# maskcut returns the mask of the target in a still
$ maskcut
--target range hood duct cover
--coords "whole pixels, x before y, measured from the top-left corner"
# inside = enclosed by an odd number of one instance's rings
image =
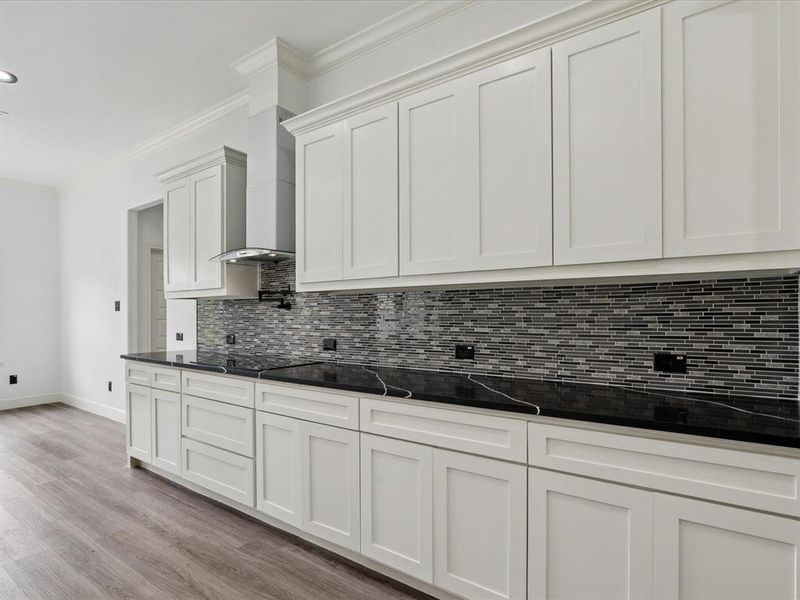
[[[276,262],[295,257],[295,149],[294,138],[280,123],[295,115],[279,106],[274,106],[251,116],[248,121],[247,181],[246,200],[246,247],[228,251],[210,259],[225,262],[248,263]]]

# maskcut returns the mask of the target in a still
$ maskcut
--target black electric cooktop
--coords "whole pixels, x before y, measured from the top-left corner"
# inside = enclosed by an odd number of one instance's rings
[[[316,361],[286,355],[254,354],[237,354],[233,352],[216,352],[189,350],[180,351],[153,352],[122,355],[126,359],[185,368],[190,368],[228,374],[256,377],[261,373],[271,370],[312,364]]]

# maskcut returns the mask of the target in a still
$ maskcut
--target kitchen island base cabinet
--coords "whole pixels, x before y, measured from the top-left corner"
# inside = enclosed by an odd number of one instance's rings
[[[535,469],[529,471],[529,493],[528,598],[550,600],[584,598],[617,600],[647,598],[652,596],[653,495],[649,492],[594,480]],[[576,566],[581,574],[576,577]]]
[[[434,499],[434,585],[469,599],[481,600],[498,599],[523,599],[526,595],[527,470],[526,466],[436,449],[434,455],[433,493]]]
[[[429,583],[433,580],[433,543],[432,520],[433,505],[432,482],[433,448],[409,442],[361,434],[361,552],[371,558]]]
[[[794,600],[800,597],[800,521],[689,499],[655,494],[654,545],[654,598],[708,599],[713,598],[739,598],[773,600]]]

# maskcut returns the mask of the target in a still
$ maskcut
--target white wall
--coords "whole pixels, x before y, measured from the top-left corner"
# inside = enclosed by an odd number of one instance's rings
[[[243,109],[133,163],[115,166],[78,185],[63,191],[60,198],[61,216],[60,222],[61,242],[60,264],[62,304],[61,343],[62,390],[67,401],[77,406],[119,420],[124,420],[124,370],[119,355],[128,351],[128,210],[162,198],[162,189],[153,175],[223,144],[246,152],[246,126],[247,112]],[[195,301],[169,301],[167,338],[174,349],[196,347]],[[123,310],[117,313],[112,310],[115,299],[123,302]],[[184,342],[174,341],[176,331],[184,331]],[[109,393],[106,387],[109,380],[113,382],[113,392]]]
[[[45,187],[0,179],[0,408],[44,401],[53,401],[59,389],[59,285],[58,262],[59,243],[58,216],[58,198],[54,191]],[[18,374],[19,384],[12,386],[8,384],[10,374]]]

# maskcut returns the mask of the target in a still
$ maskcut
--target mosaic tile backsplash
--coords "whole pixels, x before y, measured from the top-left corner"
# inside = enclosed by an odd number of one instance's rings
[[[467,372],[792,399],[798,399],[798,276],[785,276],[658,283],[637,283],[496,289],[292,294],[290,311],[276,309],[274,301],[198,299],[198,349],[245,353],[279,353],[297,357],[460,372]],[[260,266],[261,289],[276,290],[294,283],[294,262]],[[688,373],[666,374],[652,371],[653,353],[663,351],[687,353]],[[476,360],[454,360],[454,344],[465,343],[476,345]],[[322,352],[322,338],[337,338],[337,352]],[[234,333],[238,341],[234,347],[224,344],[227,333]]]

